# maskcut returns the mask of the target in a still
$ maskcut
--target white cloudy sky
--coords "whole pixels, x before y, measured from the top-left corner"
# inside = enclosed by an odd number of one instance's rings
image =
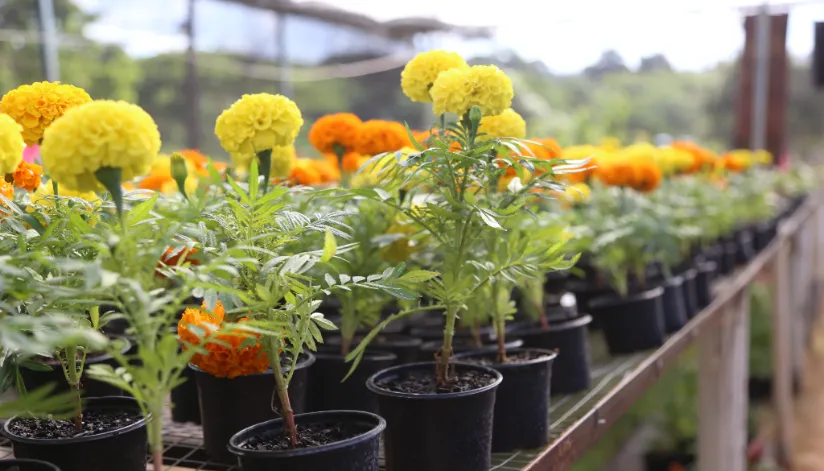
[[[756,0],[576,0],[514,0],[481,2],[476,0],[416,0],[411,2],[379,0],[326,0],[338,7],[364,13],[380,20],[411,16],[433,17],[456,24],[495,26],[497,46],[513,49],[526,58],[543,60],[551,70],[562,73],[578,71],[595,61],[605,49],[616,49],[631,65],[648,55],[663,52],[678,69],[698,70],[733,57],[743,45],[742,14],[741,7],[756,4]],[[179,31],[179,19],[184,17],[186,0],[75,0],[85,8],[102,13],[101,20],[88,31],[97,39],[122,43],[131,53],[144,55],[183,47],[184,43]],[[824,21],[824,0],[796,0],[791,7],[788,47],[793,56],[807,57],[813,49],[813,22]],[[245,35],[244,24],[260,20],[255,13],[244,9],[227,14],[226,9],[215,0],[201,0],[200,19],[215,25],[215,30],[206,32],[221,35]],[[467,45],[446,43],[464,53],[475,52]],[[787,0],[771,1],[776,8],[787,9]]]

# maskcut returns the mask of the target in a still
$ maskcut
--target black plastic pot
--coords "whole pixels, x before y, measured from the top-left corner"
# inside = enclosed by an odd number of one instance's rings
[[[569,276],[569,271],[553,271],[555,272],[550,272],[546,275],[544,285],[544,292],[547,294],[560,294],[564,292],[567,280]]]
[[[754,245],[753,235],[749,230],[743,229],[735,232],[734,239],[737,245],[736,256],[736,263],[742,265],[747,263],[754,258],[756,252]]]
[[[0,471],[60,471],[60,469],[50,463],[34,460],[19,460],[14,459],[10,460],[0,460]]]
[[[550,324],[549,330],[545,330],[537,324],[514,333],[523,340],[524,348],[536,348],[550,350],[557,350],[558,354],[552,365],[551,386],[551,394],[569,394],[588,389],[591,383],[590,354],[587,331],[587,327],[592,321],[592,317],[587,315],[578,318]]]
[[[685,310],[685,312],[687,319],[691,319],[697,315],[700,311],[698,307],[697,292],[696,282],[697,274],[697,270],[693,268],[689,268],[681,273],[682,281],[682,287]]]
[[[242,471],[331,471],[379,471],[380,434],[387,427],[384,419],[374,414],[357,411],[329,411],[295,415],[297,427],[306,426],[312,423],[343,423],[363,430],[362,434],[338,442],[312,447],[275,451],[248,450],[240,446],[253,437],[280,435],[284,433],[283,421],[279,419],[272,420],[249,427],[231,437],[228,447],[230,452],[236,456]]]
[[[69,391],[70,388],[66,380],[64,372],[60,363],[51,362],[42,364],[50,370],[34,370],[23,367],[19,369],[25,385],[28,390],[34,390],[50,383],[55,383],[54,393]],[[116,368],[120,365],[108,354],[92,356],[86,357],[86,365],[81,380],[84,397],[107,397],[124,395],[123,390],[107,383],[88,378],[85,372],[89,366],[97,364],[106,364]],[[120,352],[125,355],[131,348],[131,343],[126,337],[117,337],[113,339],[125,342]]]
[[[700,311],[711,304],[713,296],[712,291],[712,284],[714,279],[717,266],[713,261],[705,261],[697,265],[697,274],[695,282],[697,305]]]
[[[64,439],[37,439],[21,437],[12,433],[10,427],[15,419],[10,420],[3,426],[3,435],[11,441],[15,457],[21,459],[28,459],[45,461],[56,466],[62,471],[145,471],[147,446],[146,421],[142,418],[128,426],[101,434]],[[87,398],[83,410],[128,410],[140,414],[139,404],[133,399],[125,397]]]
[[[453,354],[457,354],[472,351],[484,351],[497,348],[497,342],[490,340],[486,340],[481,347],[476,346],[471,338],[461,337],[454,337],[452,346],[453,348]],[[419,361],[433,361],[435,357],[436,352],[438,352],[442,346],[442,340],[435,340],[422,343],[419,352]],[[523,346],[523,341],[519,338],[507,338],[505,344],[505,349],[516,348]]]
[[[419,338],[397,334],[383,334],[378,336],[369,343],[369,350],[390,352],[397,356],[396,364],[402,364],[411,363],[419,361],[419,353],[423,340]],[[341,336],[329,336],[324,338],[324,345],[340,348],[341,343]],[[355,339],[353,347],[359,343],[360,339]]]
[[[188,366],[194,371],[199,394],[204,448],[209,455],[220,460],[229,460],[233,457],[226,448],[229,440],[234,434],[252,425],[277,417],[277,413],[272,410],[272,405],[278,406],[278,400],[273,401],[275,386],[274,377],[271,371],[260,374],[227,378],[216,377],[191,364]],[[316,361],[312,354],[304,354],[298,363],[289,386],[289,393],[292,409],[297,413],[305,412],[308,378],[308,368]]]
[[[673,465],[679,465],[685,468],[693,464],[696,460],[696,455],[689,453],[672,451],[674,452],[650,452],[645,455],[645,467],[646,471],[670,471],[673,469]]]
[[[386,419],[387,427],[384,436],[386,471],[488,471],[491,466],[491,451],[493,416],[496,391],[502,380],[501,374],[493,369],[460,363],[453,364],[456,371],[472,370],[489,374],[495,379],[491,384],[475,390],[442,394],[406,394],[381,388],[380,383],[385,380],[412,375],[418,376],[435,375],[435,363],[420,363],[394,367],[378,373],[368,380],[367,387],[378,396],[380,415]]]
[[[315,353],[316,360],[309,372],[309,386],[307,390],[307,411],[311,412],[320,411],[345,410],[373,412],[377,412],[377,398],[367,390],[365,384],[369,377],[378,372],[395,365],[398,357],[393,353],[385,352],[376,353],[368,352],[363,355],[359,364],[350,377],[343,381],[351,368],[353,363],[347,363],[344,356],[339,354],[321,353]]]
[[[661,282],[660,285],[663,289],[662,305],[663,311],[665,332],[668,334],[674,333],[681,329],[687,322],[687,309],[684,297],[683,278],[679,276],[673,276]]]
[[[194,370],[187,367],[182,373],[182,376],[186,381],[171,391],[171,401],[173,406],[171,411],[172,421],[179,423],[190,423],[201,424],[201,420],[198,390]]]
[[[570,290],[574,295],[576,299],[576,305],[579,313],[590,313],[590,301],[598,297],[608,294],[612,294],[616,291],[610,288],[599,288],[595,289],[578,284],[573,283],[570,287]]]
[[[729,241],[722,244],[722,251],[719,265],[718,266],[718,273],[722,275],[729,275],[734,271],[736,263],[738,251],[738,245],[735,241],[729,242]]]
[[[458,356],[455,361],[464,362],[485,361],[483,364],[500,372],[504,378],[496,393],[492,441],[492,452],[509,452],[517,449],[526,450],[539,448],[547,443],[549,428],[548,419],[550,399],[550,386],[553,361],[556,357],[556,353],[548,350],[530,349],[513,349],[506,352],[513,355],[523,352],[531,352],[545,356],[520,363],[495,363],[498,352],[465,353]]]
[[[773,221],[763,221],[754,225],[752,230],[754,238],[753,240],[753,244],[756,251],[760,251],[766,248],[775,236],[776,234],[776,226]]]
[[[665,340],[665,332],[663,310],[663,296],[664,290],[661,286],[624,297],[608,295],[590,301],[591,314],[601,320],[609,352],[614,355],[638,352],[661,346]]]

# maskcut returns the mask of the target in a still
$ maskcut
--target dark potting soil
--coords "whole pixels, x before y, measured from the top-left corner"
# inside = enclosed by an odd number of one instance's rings
[[[389,379],[377,383],[377,386],[390,391],[408,394],[438,394],[462,392],[483,388],[494,382],[496,378],[493,375],[478,371],[471,370],[469,371],[461,371],[452,375],[452,379],[446,387],[437,387],[435,374],[421,374],[416,372],[399,379]]]
[[[9,426],[10,431],[16,435],[21,437],[37,439],[65,439],[96,435],[123,428],[141,420],[142,416],[138,411],[128,411],[112,409],[92,410],[83,413],[83,430],[78,433],[75,427],[74,420],[28,419],[29,418],[15,419]]]
[[[298,448],[310,448],[338,442],[358,436],[369,431],[370,427],[361,424],[329,422],[325,423],[315,423],[298,426],[297,434],[299,443]],[[254,436],[240,444],[240,448],[248,450],[265,451],[272,451],[287,450],[291,448],[289,437],[280,433],[261,436]]]
[[[533,360],[549,356],[548,354],[541,352],[525,351],[507,354],[506,360],[505,364],[513,364],[526,363]],[[500,364],[497,358],[497,354],[484,357],[471,357],[461,358],[456,361],[483,366],[495,365]]]

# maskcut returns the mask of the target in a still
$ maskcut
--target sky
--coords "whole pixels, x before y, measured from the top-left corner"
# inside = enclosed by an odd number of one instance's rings
[[[544,6],[537,0],[507,0],[505,9],[500,2],[485,3],[472,0],[418,0],[411,2],[376,0],[327,0],[338,7],[367,14],[378,20],[387,20],[405,17],[434,17],[453,24],[495,27],[494,48],[512,49],[526,59],[542,61],[555,73],[575,73],[595,62],[606,49],[615,49],[632,67],[643,57],[663,53],[678,70],[702,70],[734,57],[743,45],[742,8],[756,4],[754,0],[626,0],[619,2],[607,0],[545,0]],[[185,48],[185,39],[180,32],[180,21],[185,16],[186,0],[74,0],[82,7],[101,14],[101,19],[86,32],[94,39],[122,44],[132,54],[142,56]],[[197,46],[209,49],[215,44],[252,47],[259,43],[273,48],[274,20],[254,9],[229,6],[217,0],[199,0],[197,17],[202,37]],[[813,26],[816,21],[824,21],[824,0],[798,0],[789,7],[786,0],[770,2],[778,10],[791,10],[787,42],[790,55],[808,58],[813,46]],[[465,54],[488,53],[491,46],[489,42],[471,43],[445,38],[436,45]],[[303,47],[326,43],[330,38],[289,37]]]

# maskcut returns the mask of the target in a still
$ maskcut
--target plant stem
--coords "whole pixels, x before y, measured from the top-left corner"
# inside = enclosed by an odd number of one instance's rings
[[[496,329],[498,348],[498,363],[505,364],[507,360],[505,342],[505,320],[501,315],[496,321]]]
[[[476,348],[480,348],[483,346],[480,329],[481,329],[480,323],[480,319],[475,318],[472,329],[472,336],[474,345]]]
[[[150,402],[149,407],[151,417],[147,424],[148,430],[148,436],[150,444],[154,471],[163,471],[163,439],[162,437],[163,423],[162,419],[163,409],[162,401],[159,406]]]
[[[76,345],[70,345],[65,348],[66,362],[65,364],[66,368],[65,370],[68,382],[71,389],[76,392],[76,411],[74,419],[75,427],[78,432],[82,431],[82,409],[80,385],[80,374],[78,370],[77,347]]]
[[[457,315],[457,308],[453,303],[449,303],[446,312],[446,324],[444,332],[444,338],[442,347],[436,358],[437,363],[436,368],[436,374],[437,384],[439,388],[447,385],[450,378],[449,371],[449,366],[453,351],[452,344],[454,334]]]
[[[549,330],[549,324],[544,307],[542,306],[538,306],[539,312],[539,317],[540,323],[542,330]]]
[[[279,356],[276,354],[277,348],[270,353],[270,361],[275,377],[276,392],[281,404],[281,410],[287,436],[289,437],[291,448],[297,448],[298,444],[297,434],[297,430],[294,417],[294,412],[291,406],[287,385],[283,374],[283,370],[281,366]]]

